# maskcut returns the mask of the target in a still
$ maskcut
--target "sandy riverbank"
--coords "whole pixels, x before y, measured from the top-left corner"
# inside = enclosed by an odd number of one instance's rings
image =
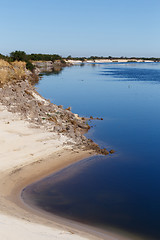
[[[18,240],[23,239],[37,240],[58,239],[73,239],[77,240],[86,239],[106,239],[111,240],[123,238],[110,234],[102,237],[93,235],[87,231],[87,228],[69,223],[67,220],[56,217],[53,219],[45,218],[44,214],[30,208],[23,203],[20,196],[22,189],[29,184],[37,180],[74,162],[92,155],[95,153],[91,150],[80,150],[73,145],[64,145],[65,142],[68,141],[67,137],[56,133],[45,131],[44,129],[31,127],[29,122],[21,119],[19,115],[7,111],[7,110],[4,106],[0,105],[0,140],[1,144],[0,151],[1,156],[0,161],[0,235],[1,239],[6,240],[14,239]]]
[[[102,233],[98,234],[95,229],[89,230],[88,227],[57,217],[50,217],[42,212],[25,205],[21,198],[21,192],[23,188],[31,183],[65,167],[70,164],[97,153],[106,155],[110,153],[106,149],[102,149],[95,143],[91,140],[87,139],[83,134],[90,128],[86,121],[87,119],[71,112],[70,108],[66,109],[51,103],[39,95],[31,85],[27,78],[19,80],[16,78],[10,80],[0,87],[0,238],[3,240],[9,240],[13,239],[20,240],[31,239],[29,240],[70,239],[78,240],[89,239],[107,239],[109,240],[124,239],[108,232],[105,236]],[[0,69],[3,77],[4,70],[7,74],[11,66],[7,64],[7,67],[2,66]]]
[[[103,59],[87,60],[83,61],[79,60],[67,60],[66,63],[73,65],[85,63],[95,63],[99,64],[104,63],[132,63],[130,62],[137,63],[150,63],[155,62],[151,60],[135,59],[136,58],[130,59],[118,59],[114,58],[116,59]]]
[[[89,153],[81,152],[77,153],[73,150],[72,145],[64,147],[63,143],[67,141],[67,137],[57,135],[57,134],[48,132],[41,129],[31,128],[29,123],[23,120],[17,115],[7,111],[4,106],[0,105],[0,139],[1,143],[0,152],[1,156],[0,161],[0,193],[1,191],[0,199],[0,235],[1,239],[47,239],[73,239],[72,234],[63,226],[58,230],[58,224],[53,229],[46,226],[37,225],[37,223],[45,224],[45,220],[41,220],[26,210],[20,199],[20,192],[24,186],[39,178],[59,169],[77,160],[89,155]],[[84,239],[77,235],[76,239]]]

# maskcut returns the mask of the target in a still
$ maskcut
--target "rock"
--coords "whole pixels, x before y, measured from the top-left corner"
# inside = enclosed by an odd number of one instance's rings
[[[84,123],[82,123],[78,122],[78,127],[82,128],[83,129],[88,129],[86,130],[90,129],[90,126]]]
[[[110,152],[106,150],[106,148],[102,149],[101,148],[101,153],[105,155],[108,155],[109,153]]]
[[[69,131],[70,129],[69,125],[68,127],[67,125],[66,130]]]
[[[54,131],[59,132],[62,130],[60,126],[56,125],[54,128]]]
[[[111,154],[115,153],[115,150],[112,149],[108,152]]]
[[[69,107],[64,110],[66,110],[71,111],[71,107]]]
[[[63,109],[63,105],[58,105],[58,108]]]

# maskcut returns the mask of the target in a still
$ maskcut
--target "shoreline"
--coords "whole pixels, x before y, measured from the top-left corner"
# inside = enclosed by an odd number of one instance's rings
[[[81,160],[83,158],[91,156],[91,152],[82,152],[76,153],[71,150],[66,149],[57,151],[52,154],[44,159],[37,160],[27,165],[21,166],[15,170],[11,169],[5,172],[1,172],[0,185],[1,192],[4,195],[0,197],[1,205],[4,208],[0,210],[0,216],[2,212],[3,213],[17,218],[22,220],[22,219],[28,222],[35,223],[46,226],[59,229],[59,231],[67,231],[65,232],[71,231],[81,236],[81,234],[84,235],[83,232],[75,230],[64,225],[62,225],[68,222],[64,219],[64,221],[50,221],[39,211],[35,210],[24,203],[21,197],[21,193],[24,188],[28,185],[45,177],[54,172],[58,171],[74,162]],[[56,220],[59,218],[57,217],[54,219]],[[88,240],[92,238],[87,237]]]
[[[26,80],[10,84],[0,89],[0,142],[1,146],[0,151],[1,156],[0,163],[0,216],[1,220],[0,229],[0,233],[3,240],[10,240],[14,237],[18,240],[31,238],[29,240],[70,239],[78,240],[91,239],[123,240],[127,239],[113,233],[109,233],[104,237],[96,236],[96,230],[89,231],[87,226],[80,227],[80,224],[74,222],[68,225],[68,220],[56,216],[52,221],[48,219],[48,215],[44,214],[39,210],[37,211],[24,203],[21,198],[21,191],[30,184],[38,180],[75,162],[96,154],[110,154],[106,149],[100,149],[98,145],[83,135],[88,129],[85,118],[78,117],[68,109],[64,109],[60,106],[52,104],[39,95],[29,84]],[[7,231],[7,226],[10,226],[10,231]],[[43,234],[41,235],[41,229],[43,229]]]
[[[112,240],[117,239],[121,240],[126,238],[119,236],[114,237],[115,234],[109,233],[107,237],[96,237],[96,232],[88,230],[88,226],[80,227],[79,223],[73,223],[68,225],[69,220],[57,217],[53,221],[49,220],[47,215],[38,210],[38,211],[24,204],[21,198],[21,191],[28,185],[38,180],[75,162],[93,155],[97,153],[93,150],[80,149],[73,144],[67,145],[63,145],[69,138],[52,132],[49,132],[43,128],[30,127],[30,124],[18,115],[7,111],[6,107],[0,104],[0,130],[1,140],[0,179],[0,216],[1,220],[0,229],[1,237],[5,240],[13,239],[13,235],[18,240],[24,239],[24,235],[31,240],[66,239],[82,240],[87,239],[103,239]],[[38,230],[43,229],[44,236],[43,238]],[[10,232],[5,227],[10,226]]]
[[[114,59],[103,59],[87,60],[87,59],[83,61],[81,60],[66,60],[67,65],[68,64],[75,65],[85,63],[96,63],[94,64],[98,63],[96,64],[111,63],[153,63],[155,62],[151,60],[135,59],[137,58],[129,59],[120,59],[116,58]]]
[[[54,231],[54,227],[60,231],[63,231],[64,234],[71,234],[71,236],[74,236],[73,239],[79,239],[79,235],[83,239],[92,239],[99,240],[97,239],[116,240],[124,240],[129,239],[118,235],[115,233],[105,231],[83,224],[51,214],[47,213],[41,209],[33,207],[25,203],[22,198],[21,194],[24,188],[29,185],[58,171],[71,164],[79,161],[94,155],[94,153],[89,151],[81,152],[74,152],[74,154],[72,150],[62,150],[52,154],[44,159],[40,161],[38,160],[26,166],[20,168],[15,171],[9,171],[1,175],[1,179],[0,188],[3,193],[3,199],[1,196],[1,203],[4,203],[4,201],[7,201],[6,205],[7,209],[3,212],[10,215],[22,220],[33,223],[41,225],[52,228]],[[47,162],[47,168],[45,167]],[[18,180],[21,179],[21,181]]]
[[[39,240],[39,238],[44,240],[53,239],[57,239],[60,234],[62,239],[73,239],[73,236],[68,237],[69,232],[60,224],[56,224],[50,227],[44,223],[49,221],[47,220],[36,220],[39,218],[34,214],[29,212],[28,208],[22,202],[20,197],[22,189],[27,185],[55,171],[57,171],[73,162],[77,161],[90,155],[91,151],[78,150],[74,142],[66,145],[65,143],[72,140],[68,137],[54,132],[50,132],[42,128],[36,128],[36,126],[30,126],[30,123],[22,119],[20,115],[15,113],[9,112],[5,106],[0,104],[0,141],[1,145],[0,152],[1,156],[0,161],[0,216],[1,220],[0,229],[0,235],[3,240],[14,239],[21,240],[24,235],[29,237],[28,233],[32,228],[34,232],[30,237],[31,240]],[[39,231],[42,227],[44,229],[45,235],[49,234],[50,238],[47,237],[41,238]],[[84,239],[88,239],[88,237],[82,237],[76,233],[74,238],[78,240]],[[10,231],[5,230],[5,226],[10,226]],[[20,229],[16,229],[20,226]]]
[[[21,166],[15,170],[11,169],[1,174],[0,181],[0,189],[3,194],[0,198],[1,204],[3,204],[3,211],[1,208],[0,214],[6,214],[13,217],[29,222],[33,224],[39,224],[39,228],[41,225],[52,228],[53,230],[57,229],[65,235],[70,233],[74,236],[73,239],[79,239],[79,235],[83,239],[92,239],[99,240],[97,239],[115,240],[113,239],[125,240],[126,238],[117,235],[113,233],[107,232],[103,233],[92,227],[63,218],[57,216],[52,214],[46,213],[37,208],[37,209],[25,203],[21,197],[22,190],[30,184],[58,171],[71,164],[81,160],[88,157],[92,156],[96,153],[89,151],[74,151],[74,153],[72,149],[66,149],[57,151],[52,154],[44,159],[38,160],[27,165]]]

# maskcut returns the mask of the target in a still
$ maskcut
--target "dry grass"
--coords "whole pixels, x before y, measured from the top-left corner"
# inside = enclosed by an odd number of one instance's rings
[[[0,68],[3,67],[8,67],[10,65],[7,61],[0,59]]]
[[[9,63],[3,60],[0,60],[0,82],[1,84],[5,84],[9,82],[15,82],[20,80],[24,80],[26,77],[26,73],[25,69],[26,63],[22,62],[18,62],[16,61],[12,63]]]

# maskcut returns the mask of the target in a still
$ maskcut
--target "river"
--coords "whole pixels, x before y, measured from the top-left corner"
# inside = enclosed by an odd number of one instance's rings
[[[84,116],[102,117],[103,121],[94,120],[89,123],[92,127],[87,136],[95,141],[102,147],[116,150],[115,154],[108,156],[96,156],[83,160],[68,167],[38,183],[34,184],[30,187],[26,188],[25,193],[41,208],[63,217],[97,227],[101,229],[120,231],[132,234],[133,237],[137,235],[144,239],[160,239],[160,158],[159,154],[160,146],[160,63],[110,63],[108,64],[87,64],[65,68],[60,72],[45,74],[36,86],[39,93],[44,97],[51,100],[54,103],[66,107],[71,106],[74,113]]]

